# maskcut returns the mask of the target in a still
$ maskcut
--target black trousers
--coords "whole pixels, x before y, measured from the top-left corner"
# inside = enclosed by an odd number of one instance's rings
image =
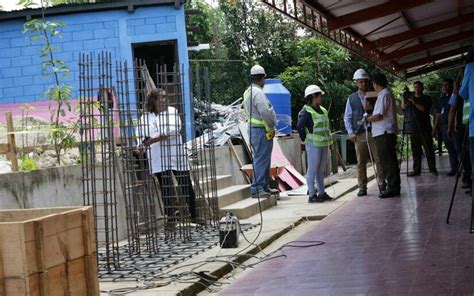
[[[182,195],[186,198],[186,202],[188,206],[190,214],[192,219],[196,219],[195,193],[192,186],[191,180],[189,175],[189,171],[183,171],[169,170],[161,172],[155,174],[160,184],[165,215],[169,217],[175,216],[173,212],[176,210],[177,205],[174,201],[176,196],[176,190],[180,190]],[[174,175],[177,182],[178,188],[174,188],[175,186],[173,183],[172,175]]]
[[[374,137],[377,149],[377,153],[381,156],[380,160],[387,184],[387,191],[390,192],[399,193],[401,184],[400,175],[400,169],[397,156],[397,138],[396,134],[393,134],[385,132],[385,134],[378,136]]]
[[[438,170],[436,170],[436,163],[434,151],[433,146],[433,139],[431,133],[431,129],[428,129],[421,132],[414,132],[410,135],[411,141],[411,145],[413,156],[413,171],[418,174],[421,173],[422,148],[426,156],[430,172],[434,172]]]

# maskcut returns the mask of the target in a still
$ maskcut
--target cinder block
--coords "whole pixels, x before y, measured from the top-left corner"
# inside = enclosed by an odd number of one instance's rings
[[[54,82],[54,80],[52,76],[36,75],[34,76],[33,77],[33,85],[39,85],[50,84]]]
[[[13,97],[20,96],[24,94],[23,89],[23,87],[12,87],[10,88],[4,88],[3,91],[5,97]]]
[[[55,58],[63,61],[64,62],[69,62],[73,61],[73,53],[71,52],[61,52],[59,53],[55,53]]]
[[[156,32],[156,30],[154,26],[152,25],[145,25],[141,26],[136,26],[135,29],[135,35],[140,35],[155,34]]]
[[[78,32],[74,32],[73,35],[73,40],[76,41],[85,40],[89,40],[94,38],[93,35],[93,31],[82,31]]]
[[[11,87],[13,87],[13,78],[2,78],[4,79],[0,79],[0,89]]]
[[[157,33],[174,32],[176,31],[176,24],[174,23],[167,23],[163,24],[159,24],[155,25],[156,27],[156,31]]]
[[[18,48],[6,48],[1,50],[1,57],[4,58],[8,58],[19,57],[22,55],[22,51],[18,50]]]
[[[153,17],[151,18],[147,18],[146,20],[146,24],[156,24],[165,23],[167,22],[167,18],[165,17]]]
[[[7,68],[11,67],[11,59],[9,58],[0,58],[0,69],[5,68]]]
[[[100,39],[111,38],[115,36],[115,33],[113,29],[100,29],[98,30],[94,30],[94,38],[96,39]]]
[[[69,32],[75,32],[82,31],[83,29],[83,28],[82,24],[76,24],[74,25],[67,25],[65,29],[64,30],[64,31]]]
[[[32,85],[33,83],[33,76],[18,76],[13,78],[13,82],[15,87],[19,86],[23,86]]]
[[[104,47],[108,49],[112,47],[113,48],[119,47],[120,43],[118,38],[109,38],[104,40]]]
[[[63,52],[73,52],[82,51],[83,49],[83,42],[81,41],[75,41],[71,42],[66,42],[62,43],[63,48]]]
[[[127,27],[127,36],[134,36],[135,34],[135,32],[134,27]]]
[[[16,67],[12,68],[8,68],[2,69],[3,77],[5,78],[9,78],[18,77],[22,75],[22,71],[21,67]]]
[[[22,74],[26,76],[31,75],[40,75],[43,73],[41,65],[35,65],[33,66],[26,66],[22,67]]]
[[[41,52],[42,46],[38,45],[32,45],[34,46],[29,46],[21,48],[21,56],[39,56]],[[13,49],[18,52],[20,51],[17,49]],[[19,53],[18,56],[20,55]]]
[[[103,23],[104,27],[104,28],[108,29],[109,28],[117,28],[118,26],[118,22],[116,21],[108,21]]]
[[[130,19],[126,21],[126,23],[127,27],[131,27],[143,25],[145,24],[145,19],[143,18],[139,18],[135,19]]]
[[[175,23],[176,21],[176,17],[174,16],[167,16],[166,18],[167,22],[171,22]]]
[[[83,42],[83,46],[84,50],[89,50],[100,49],[104,48],[104,40],[102,39],[97,39],[95,40],[91,40],[85,41]]]
[[[18,47],[27,46],[31,45],[30,39],[27,37],[21,37],[17,38],[14,38],[10,39],[10,46],[13,47]]]
[[[43,85],[33,85],[31,86],[25,87],[24,90],[23,94],[26,95],[41,95],[43,94],[45,90]]]
[[[72,32],[66,32],[61,34],[61,37],[56,36],[51,39],[52,43],[60,43],[73,41]]]
[[[18,67],[30,65],[32,64],[32,60],[31,56],[24,56],[26,57],[15,58],[11,59],[12,66],[13,65]]]
[[[88,30],[103,29],[103,22],[94,22],[92,23],[87,23],[83,24],[83,30]]]

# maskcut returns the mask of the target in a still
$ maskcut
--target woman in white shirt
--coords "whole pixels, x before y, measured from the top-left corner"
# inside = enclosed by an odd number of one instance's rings
[[[165,209],[165,213],[168,217],[184,215],[182,213],[177,213],[179,206],[177,199],[181,197],[185,198],[192,219],[196,219],[195,198],[195,194],[191,183],[186,149],[182,139],[181,130],[181,120],[177,109],[169,105],[169,103],[166,97],[166,92],[162,89],[153,89],[147,95],[146,105],[148,112],[143,115],[140,119],[138,131],[138,137],[140,140],[139,146],[144,147],[150,147],[149,152],[147,156],[151,173],[156,176],[161,186],[163,202]]]

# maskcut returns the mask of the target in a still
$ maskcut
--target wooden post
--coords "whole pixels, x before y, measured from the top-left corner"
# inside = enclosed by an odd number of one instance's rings
[[[235,147],[230,139],[227,142],[228,145],[231,151],[234,155],[237,161],[237,163],[239,166],[239,168],[242,168],[243,164],[235,148]],[[249,177],[245,172],[241,170],[242,173],[248,184],[252,183]]]
[[[8,159],[11,161],[11,165],[12,171],[16,172],[17,171],[19,170],[18,166],[18,162],[16,152],[16,150],[15,135],[13,134],[14,130],[13,121],[11,112],[7,112],[6,115],[7,130],[8,134],[7,138],[8,140],[9,150],[7,154]]]

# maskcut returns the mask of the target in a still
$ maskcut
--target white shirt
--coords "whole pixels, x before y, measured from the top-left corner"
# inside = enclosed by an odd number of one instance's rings
[[[144,114],[140,119],[137,129],[137,138],[140,145],[146,137],[157,137],[160,135],[168,136],[162,141],[154,143],[150,146],[148,157],[151,173],[153,174],[169,170],[185,171],[189,170],[186,147],[183,144],[181,132],[181,121],[177,109],[169,106],[166,110],[157,115],[150,113]]]
[[[376,137],[382,135],[386,132],[390,134],[396,134],[398,130],[397,124],[396,105],[395,100],[390,89],[386,87],[378,93],[377,101],[376,101],[373,112],[373,115],[382,115],[382,119],[380,121],[372,122],[372,137]]]

